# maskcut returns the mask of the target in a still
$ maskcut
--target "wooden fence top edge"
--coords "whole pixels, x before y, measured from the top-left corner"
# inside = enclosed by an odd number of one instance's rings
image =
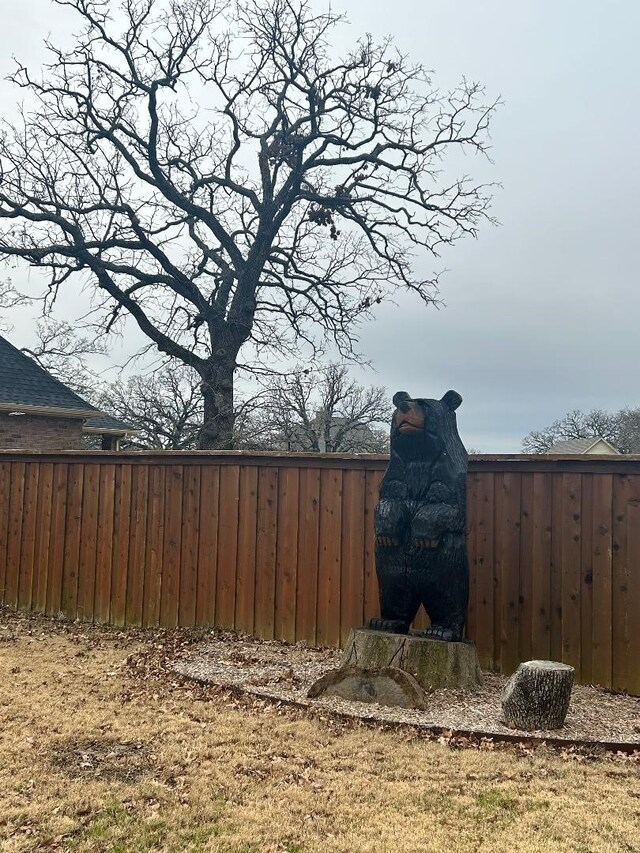
[[[345,454],[266,451],[260,452],[230,451],[160,451],[156,450],[126,451],[76,450],[66,451],[0,450],[0,464],[13,461],[20,462],[108,464],[201,465],[246,465],[275,467],[334,468],[385,470],[389,457],[384,454]],[[469,456],[469,473],[491,472],[538,473],[568,472],[581,473],[640,473],[640,455],[577,455],[478,454]]]

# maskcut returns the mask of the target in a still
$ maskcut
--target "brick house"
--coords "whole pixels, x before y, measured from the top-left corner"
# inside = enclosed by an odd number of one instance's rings
[[[83,439],[84,434],[102,436],[102,449],[118,449],[120,439],[136,430],[130,425],[104,414],[76,394],[0,335],[0,449],[64,450],[84,449],[86,445]]]

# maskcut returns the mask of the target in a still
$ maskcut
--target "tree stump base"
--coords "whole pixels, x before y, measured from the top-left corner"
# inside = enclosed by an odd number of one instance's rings
[[[527,731],[538,730],[550,730],[562,728],[568,710],[574,676],[574,668],[562,663],[544,660],[532,660],[521,664],[508,681],[503,694],[502,701],[503,721],[507,726]]]
[[[368,702],[388,706],[419,709],[424,710],[426,706],[424,691],[412,676],[398,668],[390,667],[379,669],[364,669],[354,666],[347,666],[326,673],[313,684],[306,695],[311,698],[322,696],[337,696],[350,701]]]
[[[370,674],[399,670],[412,678],[422,690],[428,691],[444,687],[474,690],[482,682],[482,678],[475,644],[468,642],[448,642],[415,634],[395,634],[358,628],[351,630],[343,655],[339,672],[349,670],[361,670]],[[378,701],[372,698],[359,701]]]

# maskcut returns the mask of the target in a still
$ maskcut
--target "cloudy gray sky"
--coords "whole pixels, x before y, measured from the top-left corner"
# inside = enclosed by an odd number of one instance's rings
[[[392,34],[400,48],[436,72],[436,82],[446,88],[464,76],[484,83],[490,96],[502,95],[504,103],[493,123],[493,166],[471,157],[465,167],[476,178],[501,182],[492,210],[502,225],[483,229],[478,239],[462,242],[426,271],[447,268],[439,294],[447,305],[439,310],[422,308],[408,297],[380,310],[376,321],[361,330],[361,348],[377,372],[360,372],[357,378],[421,396],[439,396],[451,386],[464,395],[458,423],[467,445],[485,452],[518,452],[522,436],[575,408],[640,406],[638,371],[640,303],[639,287],[640,113],[638,106],[640,4],[635,0],[427,0],[331,0],[334,11],[344,9],[352,23],[342,35],[345,47],[367,30],[377,37]],[[49,0],[2,0],[3,24],[0,34],[0,73],[8,72],[12,52],[34,64],[42,59],[41,40],[48,33],[68,35],[64,13]],[[16,96],[7,83],[0,82],[0,107],[8,117]],[[27,329],[18,325],[11,336],[15,343],[26,342]],[[314,0],[313,6],[326,9],[327,2]]]

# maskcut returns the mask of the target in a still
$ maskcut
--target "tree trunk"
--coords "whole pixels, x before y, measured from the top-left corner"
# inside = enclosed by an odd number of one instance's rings
[[[557,729],[563,726],[569,705],[574,675],[574,667],[553,661],[533,660],[521,664],[506,685],[502,699],[502,707],[504,722],[511,727],[527,731]]]
[[[204,403],[204,418],[199,440],[199,448],[203,450],[230,450],[234,448],[234,383],[235,355],[225,355],[224,357],[211,360],[202,375],[202,391]]]

